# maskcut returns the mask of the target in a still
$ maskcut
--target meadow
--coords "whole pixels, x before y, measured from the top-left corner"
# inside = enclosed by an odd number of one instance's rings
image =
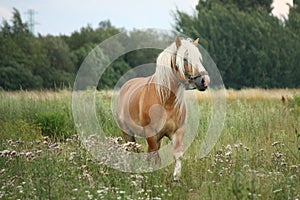
[[[197,100],[201,109],[201,120],[197,135],[190,147],[185,153],[183,161],[182,177],[180,181],[174,183],[172,176],[174,164],[168,166],[155,172],[138,174],[121,172],[98,163],[86,150],[77,136],[72,117],[71,106],[71,91],[38,91],[0,92],[0,199],[173,199],[300,199],[300,90],[276,90],[246,89],[241,91],[227,90],[226,103],[226,117],[221,136],[211,152],[204,158],[199,158],[199,148],[203,139],[203,135],[207,130],[210,118],[210,101],[206,93],[199,93]],[[97,92],[97,115],[104,132],[122,143],[121,134],[114,120],[110,107],[111,92]],[[147,147],[142,143],[143,149]]]

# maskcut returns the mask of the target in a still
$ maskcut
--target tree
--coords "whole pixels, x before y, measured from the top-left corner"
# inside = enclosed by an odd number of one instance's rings
[[[58,37],[48,36],[44,39],[43,44],[46,49],[47,53],[47,57],[49,58],[51,67],[56,69],[60,69],[67,72],[74,72],[74,65],[72,61],[72,57],[68,46],[61,38]]]
[[[295,76],[299,77],[299,55],[298,49],[300,49],[299,38],[300,33],[293,28],[289,28],[289,21],[285,27],[280,23],[278,19],[269,15],[267,8],[268,1],[250,1],[220,0],[216,1],[209,0],[205,1],[200,1],[196,8],[198,12],[197,15],[191,16],[177,10],[176,19],[176,29],[192,37],[200,37],[200,43],[207,49],[219,68],[226,86],[234,88],[251,87],[262,87],[266,88],[275,87],[299,87],[299,81],[295,80]],[[251,2],[250,9],[246,9]],[[291,18],[288,20],[296,20]]]
[[[30,32],[27,24],[22,21],[21,16],[18,10],[14,8],[11,24],[7,21],[3,21],[3,25],[1,26],[0,37],[0,80],[0,87],[7,90],[28,89],[34,89],[42,87],[43,80],[38,76],[32,73],[32,69],[35,64],[35,60],[32,55],[33,49],[36,48],[32,45],[34,40],[34,36]]]
[[[36,89],[41,87],[43,81],[41,77],[33,75],[30,70],[27,69],[22,66],[17,66],[13,67],[7,66],[9,67],[1,67],[0,70],[0,88],[7,90],[31,89]]]
[[[126,63],[122,57],[112,63],[105,71],[102,75],[100,80],[99,83],[98,88],[99,90],[104,89],[109,89],[113,88],[121,77],[123,75],[129,70],[130,70],[130,66]]]
[[[239,10],[249,12],[254,12],[258,10],[263,10],[269,13],[271,12],[271,8],[270,6],[272,2],[272,0],[246,0],[248,1],[242,0],[200,0],[197,9],[202,6],[211,7],[212,4],[216,3],[226,7],[227,9],[236,6]]]

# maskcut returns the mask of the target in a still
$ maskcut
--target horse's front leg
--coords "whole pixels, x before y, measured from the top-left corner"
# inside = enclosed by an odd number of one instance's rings
[[[154,156],[155,160],[155,164],[160,166],[161,164],[161,159],[159,155],[158,151],[160,148],[160,141],[157,141],[157,138],[155,134],[154,133],[153,129],[149,127],[145,128],[145,134],[148,145],[148,156],[149,162]]]
[[[175,133],[172,139],[173,145],[173,154],[175,161],[175,166],[173,176],[174,180],[179,180],[181,175],[181,162],[183,155],[183,138],[185,130],[184,126],[180,128],[175,132]]]

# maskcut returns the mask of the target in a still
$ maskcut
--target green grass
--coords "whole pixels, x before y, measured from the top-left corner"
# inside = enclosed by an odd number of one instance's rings
[[[199,132],[189,149],[185,153],[183,161],[182,177],[179,182],[172,181],[173,164],[155,172],[139,174],[121,172],[97,163],[86,151],[76,135],[71,112],[71,95],[68,91],[54,93],[48,92],[22,92],[14,93],[0,92],[0,199],[300,199],[300,117],[298,95],[284,103],[275,98],[265,99],[228,98],[227,103],[227,113],[224,128],[222,134],[213,150],[205,158],[199,159],[200,145],[204,134],[207,129],[210,117],[209,103],[207,99],[198,100],[202,111]],[[99,94],[97,98],[97,111],[99,122],[105,133],[114,136],[121,136],[110,110],[110,98]]]

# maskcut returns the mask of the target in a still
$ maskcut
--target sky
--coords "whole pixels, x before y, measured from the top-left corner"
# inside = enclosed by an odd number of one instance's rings
[[[290,6],[293,6],[293,0],[273,0],[273,2],[271,6],[275,8],[272,11],[272,13],[280,19],[286,19],[288,18],[288,14]]]
[[[150,28],[167,29],[172,29],[172,25],[174,25],[174,19],[171,13],[178,9],[192,15],[195,13],[195,7],[199,0],[85,0],[87,1],[79,0],[1,0],[0,5],[0,19],[9,20],[12,15],[13,7],[17,8],[20,12],[23,20],[27,21],[29,16],[26,12],[32,8],[35,12],[34,19],[36,23],[35,28],[35,33],[57,35],[64,34],[68,35],[77,30],[90,24],[93,27],[98,27],[99,21],[110,20],[112,25],[118,28],[125,28],[126,30]],[[289,7],[284,3],[288,2],[292,5],[293,0],[274,0],[273,6],[274,6],[273,14],[280,16],[286,17]]]

